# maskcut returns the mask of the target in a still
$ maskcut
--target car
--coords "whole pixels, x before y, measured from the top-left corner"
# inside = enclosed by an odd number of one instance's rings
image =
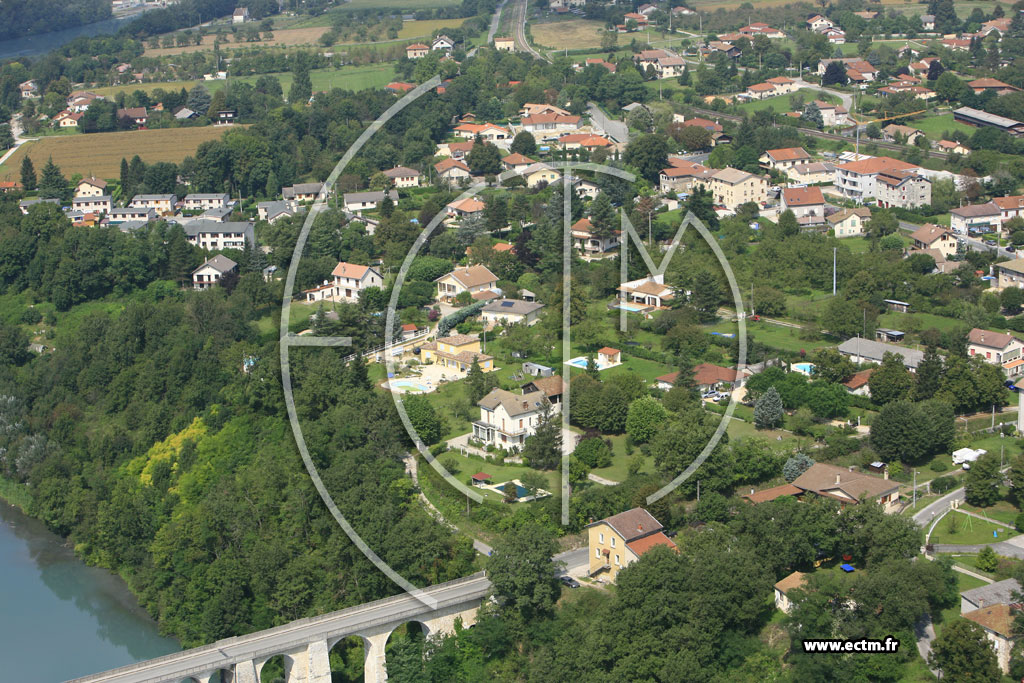
[[[719,392],[714,390],[703,393],[702,395],[702,399],[719,399]]]
[[[1011,253],[1015,252],[1015,246],[1013,245],[1007,245],[1004,250]]]
[[[988,240],[984,240],[984,244],[990,246],[997,246],[997,242],[995,240],[987,239]]]
[[[559,581],[564,585],[569,588],[576,588],[580,587],[580,583],[575,579],[568,575],[564,575],[559,577]]]
[[[1016,383],[1012,380],[1007,380],[1004,382],[1004,386],[1014,392],[1019,392],[1020,390],[1016,385]]]

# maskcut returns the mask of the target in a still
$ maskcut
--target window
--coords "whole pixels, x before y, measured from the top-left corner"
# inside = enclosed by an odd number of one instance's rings
[[[599,548],[595,548],[595,556],[596,558],[600,558],[601,557],[601,553]]]
[[[599,542],[603,545],[605,541],[603,532],[599,534]]]
[[[620,566],[620,557],[617,553],[615,556],[615,564],[616,566]]]
[[[611,547],[616,547],[616,540],[614,536],[612,536],[611,539]]]

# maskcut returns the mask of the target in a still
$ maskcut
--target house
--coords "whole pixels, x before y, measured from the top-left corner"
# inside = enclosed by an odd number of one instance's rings
[[[523,375],[527,374],[536,377],[550,377],[555,374],[553,368],[535,363],[531,362],[524,362],[522,365]]]
[[[984,111],[968,107],[961,107],[954,110],[954,120],[974,126],[982,127],[986,126],[994,127],[1015,137],[1024,136],[1024,123],[1010,118],[988,113]]]
[[[508,140],[512,140],[512,134],[508,129],[492,123],[485,123],[481,124],[471,123],[462,123],[455,127],[454,134],[458,137],[466,139],[472,139],[481,138],[484,142],[495,143],[499,141]]]
[[[975,94],[979,94],[990,91],[994,92],[998,95],[1003,95],[1018,91],[1021,89],[993,78],[980,78],[968,82],[967,85],[972,89]]]
[[[850,71],[855,72],[856,80],[862,80],[865,82],[871,82],[875,80],[878,74],[878,70],[865,59],[858,57],[833,58],[823,59],[819,61],[817,71],[819,76],[824,76],[829,64],[833,62],[839,62],[847,71],[847,75],[850,76]]]
[[[1024,258],[994,264],[995,269],[998,274],[998,286],[1000,289],[1008,287],[1013,287],[1024,288]]]
[[[915,171],[893,169],[880,171],[875,178],[875,197],[877,205],[884,207],[914,208],[931,204],[931,180]]]
[[[401,326],[401,334],[403,340],[407,340],[416,337],[419,332],[420,332],[420,328],[414,323],[408,323]]]
[[[495,49],[499,51],[515,52],[515,42],[514,37],[504,36],[502,37],[495,37],[494,42]]]
[[[1024,342],[1011,334],[997,332],[975,328],[968,333],[967,344],[968,356],[981,356],[988,362],[995,365],[1001,365],[1020,358],[1024,347]]]
[[[421,360],[425,363],[433,363],[461,374],[467,373],[475,360],[484,373],[494,370],[493,357],[482,353],[480,338],[476,335],[467,335],[457,334],[451,336],[438,338],[435,342],[429,342],[420,347]]]
[[[521,171],[520,175],[526,182],[528,188],[536,188],[542,185],[547,185],[553,183],[561,178],[561,174],[546,164],[542,163],[534,163]]]
[[[148,114],[145,107],[131,107],[129,108],[121,108],[117,110],[116,117],[120,120],[127,120],[138,126],[145,126],[148,119]]]
[[[696,126],[704,128],[713,133],[719,133],[723,132],[723,128],[719,123],[706,119],[698,117],[693,117],[689,119],[685,119],[682,115],[677,115],[673,114],[673,123],[681,123],[687,126]]]
[[[915,372],[925,353],[915,349],[911,349],[882,342],[857,337],[843,341],[837,348],[840,353],[848,357],[855,363],[872,363],[881,364],[885,353],[895,353],[903,358],[904,366],[910,370]]]
[[[320,194],[323,188],[323,184],[318,182],[311,183],[301,183],[288,187],[282,188],[282,195],[285,200],[290,200],[298,202],[309,201],[315,201]]]
[[[779,76],[767,79],[765,82],[773,86],[777,95],[794,93],[798,88],[796,81],[786,77]]]
[[[966,38],[945,38],[941,41],[941,45],[947,49],[959,51],[966,51],[970,48],[971,40]]]
[[[563,394],[565,389],[565,383],[562,377],[558,375],[550,375],[535,378],[522,386],[522,390],[524,395],[536,392],[542,392],[549,402],[554,406],[561,404]]]
[[[994,232],[999,233],[1001,226],[1001,208],[993,202],[983,204],[974,204],[952,209],[950,213],[950,227],[955,233],[963,235]]]
[[[773,85],[768,83],[758,83],[747,87],[745,94],[749,99],[758,100],[774,96],[777,94]]]
[[[445,35],[436,36],[431,43],[431,50],[438,50],[447,52],[451,52],[455,46],[455,41]]]
[[[431,47],[420,43],[414,43],[406,47],[406,57],[411,60],[414,59],[418,59],[426,56],[430,51]]]
[[[601,188],[595,183],[589,180],[573,177],[574,190],[579,197],[592,200],[596,198]]]
[[[858,504],[865,501],[878,502],[886,513],[895,513],[899,507],[899,486],[897,482],[888,480],[886,473],[885,478],[855,471],[851,468],[821,463],[815,463],[792,482],[793,486],[805,492],[839,501],[842,507]]]
[[[1009,675],[1011,653],[1017,638],[1015,634],[1014,625],[1017,615],[1014,605],[1008,604],[996,604],[962,614],[962,617],[981,626],[994,649],[999,667],[1004,675]]]
[[[130,206],[125,208],[115,207],[111,208],[107,213],[107,218],[110,223],[117,223],[129,221],[140,221],[149,222],[156,219],[157,214],[154,209],[146,207],[134,207]]]
[[[109,195],[102,195],[100,196],[76,197],[72,199],[72,209],[75,211],[98,213],[105,213],[110,211],[113,207],[113,198]]]
[[[843,209],[829,216],[825,219],[836,237],[840,238],[862,236],[864,233],[865,222],[870,219],[871,215],[870,210],[866,208],[857,208],[853,209]]]
[[[206,211],[210,209],[227,207],[231,197],[225,193],[200,194],[194,193],[187,195],[184,199],[182,209],[192,211]]]
[[[376,191],[349,193],[343,194],[343,203],[346,211],[354,213],[360,213],[364,211],[377,209],[386,196],[390,198],[392,202],[398,203],[398,194],[396,190],[389,190],[387,194],[383,191]]]
[[[518,153],[514,153],[502,158],[502,164],[506,170],[520,171],[536,163],[534,160],[524,155]]]
[[[230,259],[219,254],[207,260],[198,268],[192,272],[193,287],[197,290],[204,290],[212,287],[222,278],[229,273],[236,272],[238,265]]]
[[[54,198],[49,198],[45,199],[24,199],[19,202],[19,208],[23,214],[27,215],[32,207],[43,204],[51,204],[55,205],[59,208],[61,205],[61,200]]]
[[[848,115],[848,110],[842,106],[818,100],[814,100],[815,105],[817,106],[822,116],[823,125],[826,127],[845,125],[849,122]]]
[[[667,307],[675,298],[675,289],[664,284],[664,274],[658,274],[635,280],[626,282],[620,285],[617,289],[618,300],[623,303],[638,304],[648,310]]]
[[[174,194],[138,194],[133,197],[129,205],[134,208],[151,208],[159,215],[173,214],[175,212],[178,199]]]
[[[825,202],[820,186],[808,186],[806,187],[787,187],[782,189],[781,196],[781,206],[783,210],[790,210],[797,218],[812,217],[824,217],[824,210]]]
[[[34,80],[29,80],[21,83],[18,87],[22,98],[25,99],[38,97],[38,86]]]
[[[571,226],[570,230],[574,247],[588,254],[604,253],[619,246],[619,236],[622,231],[616,230],[610,235],[603,237],[596,236],[593,232],[593,226],[589,218],[582,218]]]
[[[913,249],[938,249],[947,259],[958,252],[959,241],[954,233],[944,227],[932,224],[925,224],[912,233]]]
[[[694,184],[702,185],[715,171],[695,162],[678,160],[670,157],[669,161],[673,164],[670,168],[662,169],[659,178],[659,188],[663,193],[678,192],[689,192]]]
[[[247,22],[250,18],[250,14],[248,9],[244,7],[239,7],[234,10],[232,17],[232,24],[239,24]]]
[[[787,178],[795,183],[809,185],[831,183],[835,175],[835,168],[834,164],[827,162],[813,162],[809,163],[802,163],[794,165],[786,170]]]
[[[585,62],[585,66],[597,65],[603,67],[611,73],[616,73],[617,69],[616,65],[601,59],[597,58],[586,58]]]
[[[934,31],[935,27],[935,15],[925,14],[920,16],[922,30],[927,31]]]
[[[587,525],[589,558],[588,577],[606,573],[608,580],[614,582],[621,569],[635,562],[645,553],[657,546],[664,546],[676,551],[675,543],[663,532],[663,526],[645,509],[637,507]]]
[[[402,166],[399,166],[394,168],[383,171],[383,174],[391,180],[397,188],[420,187],[420,172],[414,169]]]
[[[758,35],[763,35],[771,39],[777,39],[784,38],[785,34],[781,31],[770,26],[762,22],[755,22],[747,26],[741,27],[737,32],[751,39]]]
[[[257,211],[258,219],[272,223],[281,218],[295,215],[295,211],[289,202],[283,201],[268,201],[266,202],[261,202],[257,204]]]
[[[960,609],[962,614],[983,608],[983,607],[1017,602],[1015,595],[1021,592],[1021,587],[1016,579],[1006,579],[959,593],[961,597]]]
[[[205,220],[194,220],[186,223],[182,226],[186,234],[187,241],[207,250],[216,251],[227,249],[245,249],[247,245],[255,245],[254,226],[253,222],[221,222]]]
[[[830,44],[846,44],[846,33],[842,29],[835,27],[824,29],[822,34],[826,36],[827,40]]]
[[[855,15],[861,17],[867,21],[871,21],[879,16],[879,12],[875,11],[859,11],[854,13]]]
[[[806,20],[807,28],[812,31],[820,33],[829,28],[833,28],[836,26],[833,21],[820,15],[815,15]]]
[[[1013,195],[1015,196],[996,197],[991,201],[1000,209],[1000,223],[1004,224],[1011,219],[1015,217],[1024,217],[1024,195]]]
[[[331,295],[335,300],[341,300],[349,302],[357,302],[362,292],[371,287],[381,288],[383,284],[383,279],[380,273],[374,267],[343,262],[339,262],[332,271],[332,283],[333,291]]]
[[[738,376],[735,370],[707,363],[702,363],[693,367],[694,385],[703,393],[715,390],[731,391],[737,380]],[[680,373],[676,371],[655,378],[655,386],[661,390],[668,391],[674,387]]]
[[[485,203],[481,200],[475,197],[468,197],[463,199],[450,202],[446,207],[446,213],[449,218],[461,218],[467,216],[478,215],[485,210]]]
[[[842,383],[847,392],[853,395],[866,396],[870,397],[870,393],[869,378],[874,369],[867,369],[855,373],[850,379]]]
[[[529,326],[538,322],[541,309],[543,309],[543,304],[515,299],[498,298],[490,301],[481,309],[481,315],[484,323],[499,324],[524,324]]]
[[[937,150],[951,154],[968,155],[971,150],[962,143],[955,141],[941,140],[936,143]]]
[[[540,113],[529,116],[522,117],[520,122],[523,130],[539,136],[546,132],[560,132],[580,129],[582,117],[574,115],[566,115],[554,113]]]
[[[905,332],[886,328],[876,328],[875,335],[876,339],[883,342],[895,342],[897,343],[902,342],[905,336]]]
[[[75,198],[88,197],[97,197],[107,195],[107,181],[91,177],[81,179],[75,187]]]
[[[803,147],[783,147],[778,150],[769,150],[764,153],[758,161],[761,163],[761,168],[772,169],[780,171],[784,171],[800,164],[805,164],[811,161],[811,157]]]
[[[612,141],[605,137],[600,135],[589,133],[579,133],[577,134],[564,134],[559,137],[557,143],[562,149],[569,150],[582,148],[592,152],[599,148],[605,148],[613,146]]]
[[[474,265],[463,268],[458,268],[447,274],[436,279],[438,293],[437,297],[439,301],[450,303],[460,294],[465,291],[471,294],[480,292],[497,290],[497,283],[498,279],[489,269],[482,265]]]
[[[395,95],[403,94],[415,89],[416,85],[412,83],[400,82],[392,82],[383,87],[384,89]]]
[[[493,389],[476,404],[480,407],[480,418],[472,423],[473,437],[491,445],[504,449],[515,447],[521,449],[527,437],[531,436],[539,425],[548,402],[542,392],[519,395],[499,388]]]
[[[837,165],[834,181],[834,186],[845,197],[864,202],[877,196],[876,180],[878,175],[885,171],[916,171],[919,167],[909,163],[889,157],[870,157]]]
[[[644,27],[649,23],[649,19],[646,15],[635,12],[629,12],[624,14],[624,20],[628,25],[628,21],[632,20],[636,22],[640,27]]]
[[[734,168],[726,168],[713,172],[705,182],[705,186],[712,192],[714,204],[724,205],[728,209],[733,211],[742,204],[753,202],[760,205],[767,200],[768,181],[766,177],[754,175]]]
[[[890,124],[881,129],[885,140],[891,142],[895,142],[902,139],[904,144],[911,145],[915,144],[916,140],[924,135],[922,131],[911,127],[897,124]]]
[[[794,590],[804,587],[807,574],[794,570],[791,574],[774,584],[774,602],[777,609],[787,614],[791,612],[793,605],[787,594]]]
[[[610,347],[603,347],[597,351],[597,362],[602,368],[617,365],[621,363],[621,351]]]
[[[63,111],[54,117],[53,121],[56,123],[59,128],[77,128],[80,120],[83,117],[83,113],[79,112],[75,112]]]
[[[570,115],[569,111],[551,104],[541,103],[524,103],[519,113],[520,117],[526,117],[540,114],[551,113],[566,116]]]
[[[229,205],[218,207],[213,207],[202,212],[198,217],[203,220],[209,220],[221,222],[225,222],[233,212],[233,207]]]
[[[471,176],[470,168],[464,162],[449,157],[434,165],[435,170],[440,180],[451,184],[456,183]]]
[[[23,188],[21,183],[17,181],[0,181],[0,192],[5,193],[22,190]]]

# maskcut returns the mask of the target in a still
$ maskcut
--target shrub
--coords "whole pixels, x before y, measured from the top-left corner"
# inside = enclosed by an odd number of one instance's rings
[[[40,322],[43,318],[42,314],[35,308],[27,308],[22,312],[21,321],[26,324],[35,324]]]
[[[1024,532],[1024,512],[1021,512],[1016,516],[1015,521],[1015,528],[1019,531]]]
[[[979,553],[976,559],[976,566],[982,571],[991,573],[997,569],[999,560],[998,557],[991,547],[985,546]]]
[[[936,492],[942,494],[947,492],[956,487],[957,483],[955,478],[951,476],[944,476],[934,479],[931,483],[931,489]]]
[[[932,471],[937,472],[943,472],[948,469],[946,465],[942,462],[938,460],[934,460],[930,463],[929,467]]]

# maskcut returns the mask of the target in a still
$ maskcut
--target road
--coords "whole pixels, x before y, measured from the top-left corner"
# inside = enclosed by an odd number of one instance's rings
[[[496,8],[491,21],[487,37],[486,45],[492,45],[497,31],[499,27],[503,9],[507,1],[508,0],[502,0]],[[478,46],[471,49],[467,54],[467,56],[472,57],[477,53],[479,46]]]
[[[595,126],[604,132],[607,136],[620,143],[627,143],[629,140],[629,135],[628,126],[624,123],[606,116],[596,103],[592,102],[588,102],[588,113],[593,124]]]
[[[21,145],[29,141],[36,140],[39,138],[22,138],[23,130],[21,123],[21,113],[13,114],[10,124],[11,133],[15,144],[0,157],[0,164],[5,163]]]
[[[802,77],[794,80],[799,88],[805,88],[820,91],[836,97],[841,100],[842,106],[846,108],[848,112],[852,111],[853,103],[853,95],[833,89],[826,88],[820,85],[805,81]]]
[[[534,49],[526,39],[525,30],[528,0],[515,0],[516,4],[513,10],[513,36],[517,46],[517,50],[523,52],[527,53],[538,59],[550,62],[552,61]]]

